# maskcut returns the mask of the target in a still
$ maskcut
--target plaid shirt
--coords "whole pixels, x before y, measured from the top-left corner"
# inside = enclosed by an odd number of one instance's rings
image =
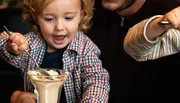
[[[100,51],[96,45],[85,35],[81,32],[79,31],[74,39],[72,40],[63,54],[63,69],[68,71],[69,72],[69,76],[67,80],[64,85],[65,92],[67,100],[68,103],[81,103],[79,102],[86,103],[107,103],[108,101],[108,97],[110,88],[109,79],[109,75],[107,71],[102,67],[102,63],[98,57],[99,57],[100,53]],[[12,55],[6,51],[7,42],[6,44],[7,39],[3,36],[2,37],[3,33],[0,37],[0,53],[2,58],[12,65],[16,67],[21,69],[24,73],[24,87],[26,91],[31,91],[30,85],[26,85],[31,83],[30,82],[27,77],[27,70],[31,69],[36,67],[35,63],[25,53],[17,56]],[[25,35],[29,43],[29,47],[27,51],[32,55],[39,65],[41,64],[45,53],[46,47],[44,39],[40,36],[33,33],[34,32],[30,32]]]

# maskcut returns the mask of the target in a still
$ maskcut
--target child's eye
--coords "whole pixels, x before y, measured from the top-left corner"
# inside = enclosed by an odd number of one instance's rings
[[[45,21],[53,21],[55,19],[53,18],[45,18]]]
[[[65,17],[66,20],[71,21],[73,18],[74,17]]]

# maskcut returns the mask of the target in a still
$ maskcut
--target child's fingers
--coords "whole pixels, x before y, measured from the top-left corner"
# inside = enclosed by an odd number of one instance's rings
[[[18,49],[19,52],[22,53],[28,48],[28,45],[27,44],[23,44],[19,46]]]
[[[8,34],[4,31],[0,34],[0,35],[7,39],[9,38]]]
[[[11,47],[14,52],[17,53],[18,51],[18,45],[15,43],[11,43]]]
[[[10,40],[12,43],[16,43],[18,46],[23,44],[21,43],[24,43],[25,41],[23,38],[22,36],[22,38],[18,35],[13,35],[13,33],[11,37],[10,35]]]
[[[16,34],[12,32],[11,33],[11,34],[9,38],[10,41],[14,41],[14,38]]]
[[[23,54],[24,52],[28,47],[28,43],[25,43],[19,46],[15,43],[10,43],[11,49],[10,49],[13,53],[18,54]]]
[[[26,37],[19,33],[11,33],[10,38],[9,36],[8,44],[10,48],[9,49],[10,51],[16,54],[20,54],[24,53],[24,52],[28,47],[28,42],[26,38]]]

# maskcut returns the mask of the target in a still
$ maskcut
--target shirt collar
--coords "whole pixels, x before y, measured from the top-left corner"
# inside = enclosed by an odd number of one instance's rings
[[[85,43],[84,35],[82,31],[78,31],[74,39],[72,40],[67,48],[67,50],[73,51],[77,52],[78,55],[82,55],[82,53],[83,49],[85,45],[84,41]]]

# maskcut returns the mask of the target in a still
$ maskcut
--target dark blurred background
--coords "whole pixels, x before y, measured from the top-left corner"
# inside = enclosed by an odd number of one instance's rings
[[[5,30],[3,26],[4,25],[11,31],[20,32],[24,34],[30,30],[29,26],[23,21],[21,13],[22,12],[21,7],[22,2],[19,0],[0,0],[0,32],[4,31]],[[20,69],[14,67],[8,64],[3,60],[0,57],[0,86],[1,102],[6,103],[10,103],[10,97],[13,92],[18,89],[23,89],[23,81],[22,74],[20,70]]]

